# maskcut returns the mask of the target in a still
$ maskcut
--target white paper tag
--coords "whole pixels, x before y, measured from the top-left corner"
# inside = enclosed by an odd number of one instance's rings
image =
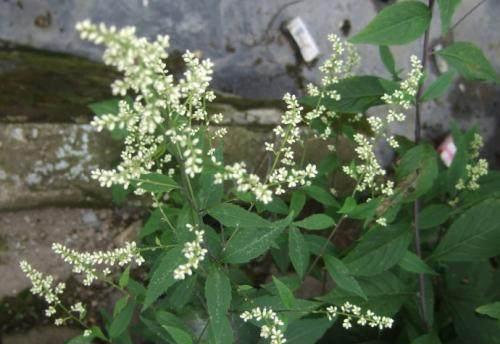
[[[313,38],[309,32],[306,26],[300,17],[296,17],[289,22],[286,27],[295,41],[299,48],[304,61],[308,63],[312,61],[317,58],[320,52]]]

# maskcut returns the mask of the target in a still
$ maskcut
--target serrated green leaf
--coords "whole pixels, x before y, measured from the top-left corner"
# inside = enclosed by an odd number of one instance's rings
[[[325,214],[314,214],[300,221],[297,221],[293,223],[295,226],[306,229],[313,230],[320,230],[332,227],[336,223],[332,218]]]
[[[440,76],[430,84],[424,92],[421,98],[421,102],[425,102],[433,100],[443,95],[447,90],[451,84],[453,80],[455,73],[452,71],[448,71]]]
[[[439,338],[436,334],[432,333],[428,334],[426,334],[422,336],[420,336],[411,342],[411,344],[441,344],[441,342]]]
[[[290,223],[293,217],[289,216],[286,219],[272,223],[268,229],[252,228],[244,228],[237,231],[228,241],[226,248],[223,254],[223,260],[228,263],[238,264],[247,262],[252,259],[264,253],[273,245],[273,241],[277,238]]]
[[[134,182],[139,187],[149,192],[159,193],[162,192],[169,192],[174,189],[178,188],[178,184],[170,177],[162,174],[156,173],[143,174],[139,179]]]
[[[475,261],[485,259],[500,254],[500,221],[497,220],[500,213],[500,199],[485,201],[465,211],[450,227],[429,259],[433,261]]]
[[[295,270],[300,277],[303,278],[305,274],[309,264],[309,260],[310,256],[308,245],[299,229],[292,227],[289,231],[289,253],[290,259]]]
[[[159,208],[158,208],[153,211],[144,225],[141,229],[139,234],[139,238],[143,238],[153,233],[158,230],[159,226],[160,228],[162,214]]]
[[[414,297],[415,294],[404,285],[393,273],[387,271],[383,273],[375,276],[356,278],[362,289],[367,296],[368,300],[363,299],[352,292],[337,288],[333,289],[330,293],[319,298],[321,300],[340,306],[347,301],[358,305],[364,309],[369,309],[373,311],[377,314],[388,316],[392,316],[398,312],[404,302]]]
[[[181,247],[175,247],[164,254],[156,268],[153,272],[149,283],[147,289],[142,309],[143,311],[156,301],[157,298],[167,291],[169,287],[173,285],[176,281],[173,274],[174,270],[183,262],[184,258]]]
[[[443,49],[438,51],[437,54],[445,59],[450,66],[457,70],[457,72],[465,78],[471,80],[493,81],[499,84],[500,80],[495,70],[483,53],[481,49],[472,43],[468,42],[456,42]]]
[[[135,307],[135,303],[131,299],[123,308],[118,315],[114,317],[109,329],[109,334],[112,340],[119,337],[128,327],[132,319],[133,313]]]
[[[461,2],[461,0],[437,0],[439,8],[440,13],[441,25],[441,31],[443,35],[447,34],[448,31],[450,27],[451,21],[455,12],[456,9]]]
[[[315,318],[311,319],[300,319],[293,322],[288,327],[285,333],[285,337],[287,340],[286,344],[313,344],[320,340],[328,329],[332,326],[332,322],[325,318]]]
[[[486,315],[495,319],[500,320],[500,302],[495,302],[490,304],[479,306],[476,310],[477,313],[481,314]]]
[[[427,229],[435,227],[440,225],[444,223],[449,217],[451,213],[451,208],[444,204],[434,204],[425,207],[420,213],[419,220],[419,225],[420,229]]]
[[[303,188],[306,193],[312,198],[319,202],[325,206],[340,207],[339,203],[337,201],[333,196],[333,195],[324,189],[318,186],[314,185],[310,185]]]
[[[129,298],[128,294],[117,300],[114,306],[113,313],[113,317],[117,317],[125,307],[127,304],[129,300]]]
[[[361,238],[360,242],[343,260],[344,264],[349,268],[350,273],[354,276],[373,276],[389,269],[400,262],[406,252],[411,239],[411,226],[403,224],[391,225],[385,227],[378,227],[370,230]]]
[[[411,187],[405,196],[405,202],[410,202],[423,195],[431,189],[438,175],[437,157],[434,148],[428,144],[421,144],[412,148],[405,153],[402,158],[396,172],[401,183],[411,185],[413,189],[412,191]]]
[[[294,191],[292,194],[290,204],[290,211],[293,211],[294,217],[294,218],[298,216],[302,210],[304,206],[306,201],[306,197],[304,193],[300,191]]]
[[[335,91],[340,94],[341,99],[337,101],[330,98],[322,100],[321,104],[331,111],[346,113],[362,113],[372,106],[386,104],[381,98],[384,94],[391,93],[399,87],[398,83],[385,79],[374,76],[364,75],[346,78],[341,80],[335,84]],[[299,101],[306,105],[314,107],[318,104],[318,97],[304,97]]]
[[[421,273],[426,274],[437,275],[437,273],[428,266],[425,262],[412,252],[407,251],[400,262],[399,261],[399,266],[403,269],[409,272],[420,274]]]
[[[349,269],[347,267],[342,261],[334,257],[329,255],[325,255],[324,258],[326,268],[328,272],[338,288],[348,291],[352,292],[366,300],[367,297],[360,286],[356,279],[350,275]]]
[[[222,203],[215,207],[208,210],[208,213],[218,221],[225,226],[231,227],[250,228],[267,228],[271,227],[271,223],[258,215],[254,213],[248,211],[236,205],[227,203]]]
[[[230,323],[227,315],[231,302],[231,286],[230,281],[226,274],[216,268],[212,268],[210,271],[205,284],[205,296],[210,319],[209,330],[211,342],[224,344],[224,343],[233,343],[233,335]]]
[[[381,45],[380,47],[379,45],[379,54],[384,65],[393,78],[394,79],[398,78],[398,74],[396,70],[396,67],[394,57],[389,47]]]
[[[431,13],[428,7],[420,1],[404,1],[387,7],[382,10],[362,31],[353,36],[350,40],[353,43],[366,43],[380,45],[399,45],[408,43],[420,37],[428,29],[431,19]]]
[[[189,344],[193,343],[192,340],[191,336],[186,332],[185,331],[175,327],[163,325],[162,327],[171,335],[174,340],[176,344]]]
[[[129,264],[125,270],[124,270],[120,276],[119,281],[119,285],[121,288],[125,288],[128,284],[130,277],[130,266]]]
[[[279,296],[283,305],[286,309],[292,309],[295,305],[295,298],[291,290],[282,282],[277,278],[274,276],[272,276],[273,282],[276,287],[278,291]]]

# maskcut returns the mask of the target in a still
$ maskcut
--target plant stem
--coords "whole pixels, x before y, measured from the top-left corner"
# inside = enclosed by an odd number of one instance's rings
[[[424,274],[420,273],[419,276],[419,298],[421,315],[424,327],[427,331],[429,329],[429,325],[427,322],[427,312],[425,290],[425,280]],[[417,198],[414,203],[413,215],[415,234],[415,247],[416,253],[419,258],[422,258],[419,220],[420,204],[420,200]],[[420,84],[416,95],[415,116],[415,144],[419,144],[421,139],[421,114],[420,99],[423,92],[423,85]],[[429,44],[430,26],[429,26],[424,35],[422,54],[422,67],[424,74],[427,66]],[[428,6],[431,12],[431,14],[434,6],[434,0],[428,0]]]
[[[321,249],[319,253],[309,268],[304,276],[304,278],[311,273],[315,266],[322,257],[327,247],[334,235],[337,230],[341,224],[347,217],[345,214],[344,216],[342,216],[338,222],[332,230],[329,235]]]

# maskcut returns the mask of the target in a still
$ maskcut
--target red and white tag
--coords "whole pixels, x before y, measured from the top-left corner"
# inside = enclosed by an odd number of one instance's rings
[[[444,164],[448,167],[451,165],[457,150],[457,148],[455,144],[451,135],[448,135],[438,148],[437,150],[439,153],[442,160]]]

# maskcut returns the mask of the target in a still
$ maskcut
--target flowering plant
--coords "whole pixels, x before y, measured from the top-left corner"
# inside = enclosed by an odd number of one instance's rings
[[[441,162],[433,146],[420,138],[420,104],[441,95],[452,79],[447,73],[425,87],[425,68],[428,56],[428,33],[433,2],[406,1],[388,7],[348,43],[330,35],[332,54],[320,68],[323,75],[320,85],[307,85],[307,96],[300,99],[288,93],[282,98],[287,107],[273,133],[276,140],[265,143],[270,163],[266,175],[253,174],[244,162],[224,164],[222,115],[210,113],[206,107],[216,96],[209,88],[213,64],[188,51],[183,56],[186,71],[179,79],[170,74],[166,67],[168,36],[158,36],[154,42],[136,37],[134,27],[118,29],[85,21],[76,26],[82,38],[106,46],[103,61],[124,74],[111,85],[114,94],[121,97],[114,112],[98,113],[91,124],[98,130],[122,131],[125,140],[121,162],[112,170],[95,170],[92,175],[103,187],[117,187],[150,199],[153,209],[137,240],[109,252],[80,252],[56,243],[52,249],[82,277],[86,286],[102,280],[124,295],[116,302],[113,313],[104,317],[102,328],[85,322],[86,307],[80,302],[68,307],[60,299],[65,287],[23,261],[20,266],[33,283],[32,292],[45,298],[48,305],[46,313],[58,325],[73,321],[84,327],[84,334],[74,341],[128,343],[139,336],[143,342],[188,343],[254,343],[260,341],[272,343],[313,343],[321,339],[356,343],[380,333],[382,341],[424,343],[467,340],[459,316],[467,316],[488,329],[495,325],[473,313],[476,307],[499,298],[497,292],[461,305],[464,309],[455,315],[456,301],[447,289],[460,293],[456,262],[465,262],[465,269],[487,271],[488,259],[500,253],[497,213],[500,209],[497,172],[487,173],[487,161],[478,157],[483,141],[474,128],[464,133],[454,127],[453,138],[458,150],[449,168]],[[455,43],[438,52],[456,72],[470,79],[498,81],[498,77],[480,51],[471,44]],[[380,44],[381,57],[393,79],[353,75],[360,59],[352,43]],[[400,74],[388,46],[411,42],[425,33],[423,59],[411,56],[409,72]],[[296,152],[309,134],[327,142],[329,152],[319,165],[297,161]],[[416,107],[416,132],[415,143],[390,134],[391,123],[404,121],[411,108]],[[396,167],[385,170],[374,151],[377,145],[385,142],[398,156]],[[351,140],[355,157],[347,162],[338,159],[334,142],[341,137]],[[343,247],[333,239],[350,231],[356,236]],[[198,314],[201,326],[185,320],[186,308]],[[376,105],[387,105],[379,115],[366,116],[366,109]],[[349,186],[337,191],[330,186],[343,175]],[[265,266],[263,277],[251,273],[254,264]],[[401,25],[403,18],[412,30],[386,30]],[[352,339],[342,339],[341,328],[353,331]],[[482,313],[498,315],[498,304],[492,306]],[[322,287],[303,292],[317,283]],[[441,7],[442,17],[451,13]],[[116,267],[124,269],[117,278]]]

